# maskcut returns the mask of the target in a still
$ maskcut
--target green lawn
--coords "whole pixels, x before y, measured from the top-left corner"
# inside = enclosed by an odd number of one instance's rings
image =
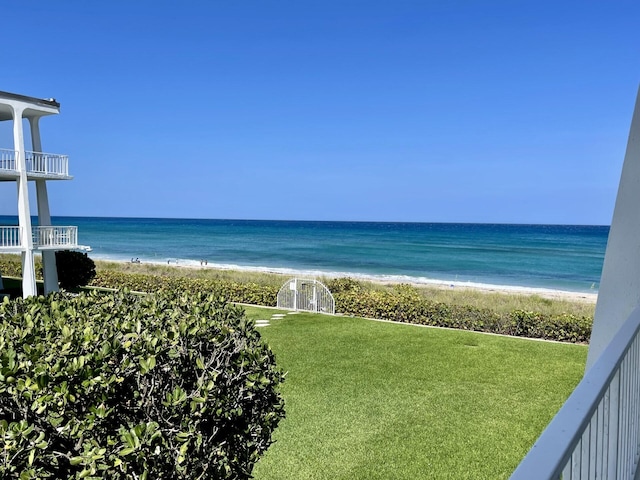
[[[587,346],[544,342],[365,320],[356,318],[295,314],[272,322],[259,330],[275,352],[278,365],[288,373],[282,391],[285,399],[287,416],[275,433],[276,442],[256,466],[254,473],[256,480],[352,479],[492,479],[507,478],[581,378],[587,354]],[[269,319],[276,310],[247,307],[247,316],[256,319]]]

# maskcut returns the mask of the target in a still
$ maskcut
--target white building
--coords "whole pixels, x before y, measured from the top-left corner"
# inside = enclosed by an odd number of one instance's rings
[[[23,297],[37,295],[34,265],[34,253],[39,252],[42,256],[45,294],[59,289],[56,266],[55,251],[81,249],[77,240],[77,227],[69,226],[52,226],[47,190],[47,180],[71,180],[68,169],[68,157],[63,155],[43,153],[39,123],[41,117],[59,113],[60,105],[53,99],[39,99],[0,91],[0,122],[12,122],[13,130],[13,145],[0,145],[0,181],[3,188],[15,185],[17,192],[18,225],[10,225],[0,226],[0,253],[20,253],[22,257]],[[29,200],[29,186],[35,185],[37,206],[31,206]],[[25,149],[25,129],[31,140],[31,151]],[[31,214],[37,212],[37,225],[32,225]]]

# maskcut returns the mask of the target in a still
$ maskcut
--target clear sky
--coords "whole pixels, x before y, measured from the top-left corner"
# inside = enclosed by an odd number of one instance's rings
[[[43,151],[70,155],[71,182],[48,182],[52,215],[155,217],[459,222],[610,224],[640,73],[640,2],[636,0],[387,0],[124,1],[22,0],[1,3],[2,34],[0,90],[44,98],[55,97],[61,104],[61,114],[41,120]],[[0,184],[0,214],[16,214],[15,186]],[[0,124],[0,148],[12,147],[11,125]]]

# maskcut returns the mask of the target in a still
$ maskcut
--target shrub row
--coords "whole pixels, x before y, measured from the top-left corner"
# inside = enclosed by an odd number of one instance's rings
[[[405,285],[399,286],[393,290],[365,290],[355,284],[350,286],[340,285],[334,295],[337,310],[343,314],[403,322],[486,332],[533,338],[537,338],[569,342],[588,342],[591,333],[592,317],[567,314],[555,315],[546,315],[536,312],[517,310],[503,314],[487,309],[483,309],[470,306],[453,305],[430,301],[422,296],[415,288]]]
[[[278,288],[273,286],[250,283],[239,283],[220,280],[140,274],[125,273],[113,271],[98,271],[95,277],[90,284],[92,286],[112,288],[127,288],[131,290],[150,293],[164,290],[214,294],[231,302],[270,306],[276,306]]]
[[[550,315],[537,312],[518,310],[506,313],[464,305],[455,305],[431,301],[420,294],[416,288],[408,285],[397,285],[391,290],[374,290],[365,288],[356,280],[349,278],[337,278],[324,281],[334,296],[337,312],[348,315],[452,328],[579,343],[588,342],[591,333],[592,317],[567,314]],[[194,292],[212,292],[223,297],[229,301],[268,306],[276,306],[277,288],[253,283],[244,284],[224,281],[123,273],[101,270],[91,285],[119,288],[125,287],[135,290],[149,292],[171,289]]]
[[[271,434],[284,414],[283,401],[277,389],[284,376],[276,367],[273,354],[241,309],[196,291],[183,294],[165,292],[146,296],[132,295],[125,291],[111,294],[83,293],[75,297],[58,294],[0,302],[0,435],[3,447],[0,458],[0,478],[113,479],[144,479],[249,478],[254,464],[271,443]]]

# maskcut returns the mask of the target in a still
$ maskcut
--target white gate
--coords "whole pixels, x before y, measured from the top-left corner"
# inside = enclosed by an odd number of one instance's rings
[[[299,310],[331,314],[335,314],[335,302],[333,297],[328,288],[319,281],[311,279],[302,279],[294,278],[287,281],[280,289],[277,296],[277,304],[278,308],[294,310]]]

